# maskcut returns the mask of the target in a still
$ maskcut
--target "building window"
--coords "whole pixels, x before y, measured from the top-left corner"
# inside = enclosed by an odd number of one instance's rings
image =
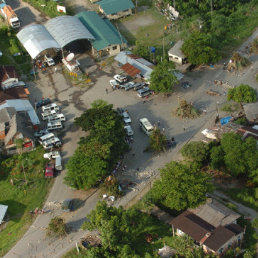
[[[178,60],[178,57],[174,57],[175,60]]]
[[[117,46],[113,46],[112,49],[112,50],[116,50],[117,48]]]
[[[222,248],[220,248],[219,251],[220,254],[222,254],[224,249]]]
[[[231,241],[228,245],[228,249],[229,248],[232,246],[232,242]]]

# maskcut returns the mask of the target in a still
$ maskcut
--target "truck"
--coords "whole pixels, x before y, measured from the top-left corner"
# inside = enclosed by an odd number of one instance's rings
[[[10,5],[6,5],[1,9],[2,15],[3,15],[5,19],[12,28],[16,29],[20,27],[20,22],[16,14],[13,10]]]

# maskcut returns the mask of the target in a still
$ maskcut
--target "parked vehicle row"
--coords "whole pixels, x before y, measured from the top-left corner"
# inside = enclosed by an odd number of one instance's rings
[[[129,83],[127,79],[125,76],[121,75],[115,75],[111,81],[110,79],[110,85],[111,85],[113,89],[123,89],[126,91],[128,91],[132,89],[135,91],[137,91],[137,95],[141,98],[146,97],[154,93],[153,92],[153,91],[149,89],[149,88],[145,82],[136,82],[130,81]]]
[[[117,108],[117,112],[122,116],[124,124],[125,124],[124,128],[127,136],[130,137],[132,137],[134,133],[134,132],[130,124],[131,124],[132,121],[128,111],[126,109],[125,111],[121,108]]]

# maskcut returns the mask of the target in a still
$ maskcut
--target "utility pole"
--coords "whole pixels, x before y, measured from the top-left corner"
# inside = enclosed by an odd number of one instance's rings
[[[163,36],[163,58],[165,58],[165,54],[164,43],[164,34]]]

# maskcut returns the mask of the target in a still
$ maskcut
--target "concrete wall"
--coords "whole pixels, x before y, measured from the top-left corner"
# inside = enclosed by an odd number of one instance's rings
[[[122,47],[119,45],[112,45],[100,51],[98,51],[92,47],[92,51],[93,55],[98,56],[108,56],[106,55],[112,56],[117,54],[121,51]]]

